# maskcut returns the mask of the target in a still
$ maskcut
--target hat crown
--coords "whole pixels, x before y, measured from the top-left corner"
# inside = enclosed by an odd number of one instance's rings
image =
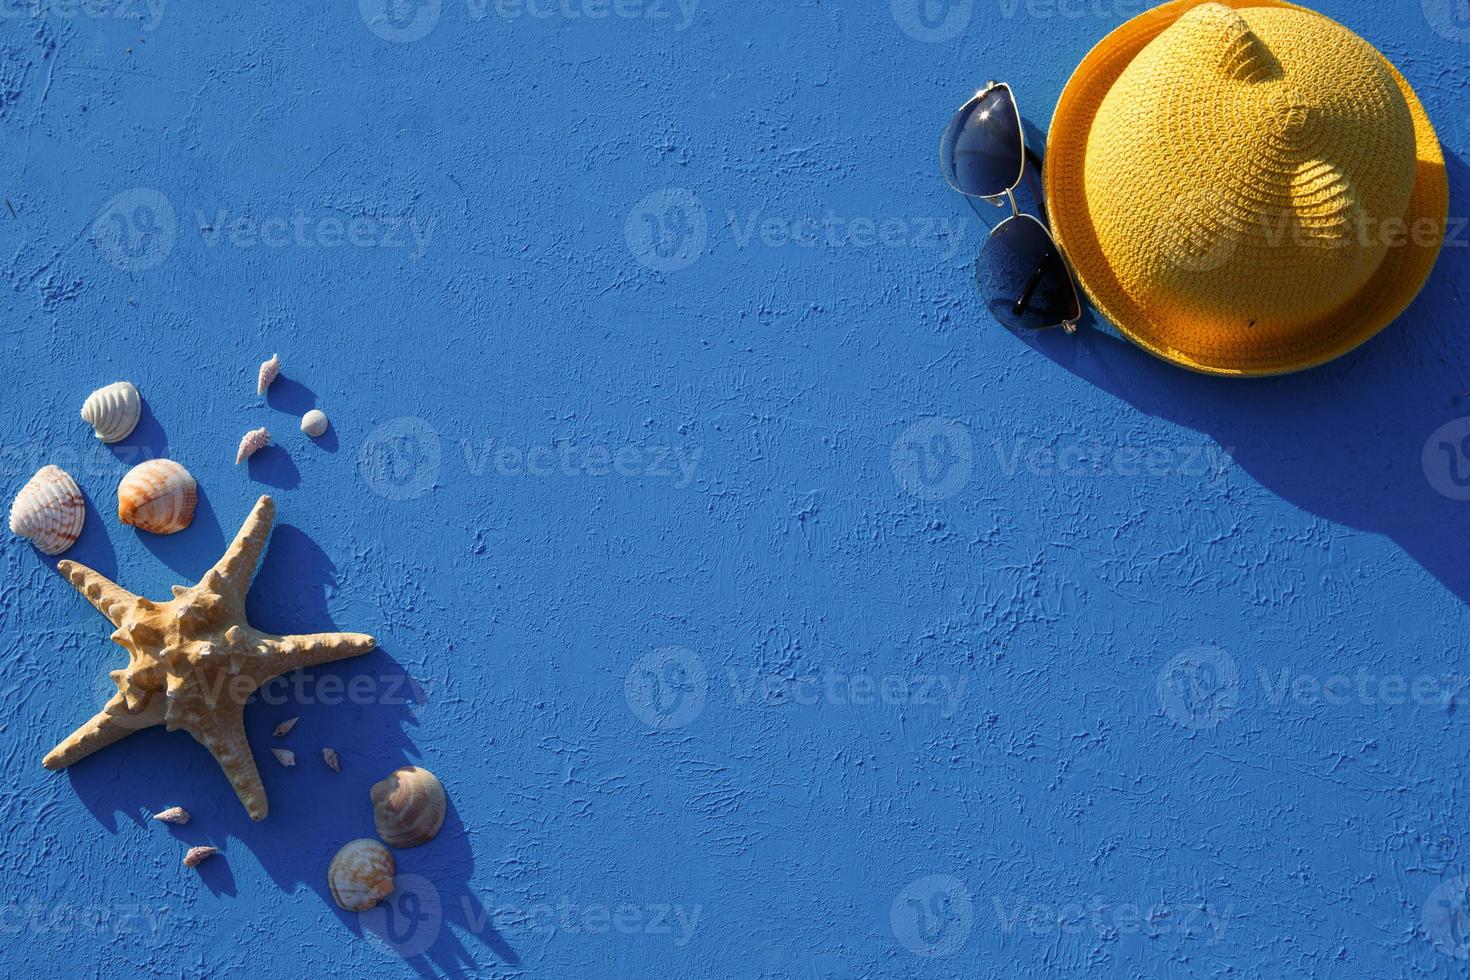
[[[1250,346],[1284,351],[1321,345],[1333,312],[1358,294],[1382,263],[1412,197],[1416,170],[1414,119],[1401,90],[1380,55],[1361,38],[1327,18],[1294,7],[1231,7],[1207,2],[1189,10],[1141,50],[1122,72],[1099,106],[1086,149],[1084,184],[1099,247],[1134,303],[1160,310],[1182,333],[1175,346],[1204,351]]]

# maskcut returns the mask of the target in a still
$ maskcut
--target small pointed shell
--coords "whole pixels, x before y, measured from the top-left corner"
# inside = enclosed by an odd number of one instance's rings
[[[43,467],[28,481],[15,498],[9,516],[10,529],[16,534],[29,539],[43,553],[49,555],[59,554],[75,543],[81,532],[85,517],[85,502],[80,490],[73,478],[58,466],[48,465]]]
[[[198,846],[189,849],[184,858],[182,863],[188,867],[197,867],[204,861],[218,852],[217,848],[210,846]]]
[[[280,737],[289,734],[296,724],[300,717],[293,717],[278,724],[274,731],[275,736]]]
[[[239,444],[235,461],[237,465],[257,452],[270,444],[270,435],[267,429],[263,427],[246,433]]]
[[[82,418],[92,426],[96,438],[104,443],[115,443],[127,437],[135,429],[141,413],[141,399],[135,386],[126,381],[119,381],[94,391],[85,401],[80,413]]]
[[[329,422],[326,414],[319,409],[312,409],[305,413],[302,418],[300,427],[302,432],[313,438],[319,437],[326,432]]]
[[[340,849],[330,863],[327,874],[329,886],[334,899],[341,908],[348,911],[364,911],[371,908],[393,891],[396,866],[393,856],[381,843],[367,839],[358,839],[349,842]]]
[[[290,750],[279,748],[272,748],[271,752],[282,766],[290,767],[295,766],[295,754]]]
[[[153,533],[171,534],[187,528],[192,519],[197,499],[197,486],[193,476],[181,465],[169,459],[155,459],[139,464],[125,475],[118,487],[118,515],[122,522]]]
[[[278,354],[273,354],[271,358],[261,364],[259,369],[257,395],[263,395],[280,373],[280,360]]]
[[[153,819],[171,824],[182,825],[189,823],[190,819],[190,814],[182,807],[175,806],[153,815]]]
[[[370,796],[374,811],[375,828],[382,839],[394,847],[413,847],[427,842],[439,832],[445,816],[446,804],[445,792],[439,780],[427,770],[415,767],[402,767],[371,787]]]
[[[331,748],[323,748],[322,753],[325,764],[335,772],[340,772],[340,761],[335,751]]]

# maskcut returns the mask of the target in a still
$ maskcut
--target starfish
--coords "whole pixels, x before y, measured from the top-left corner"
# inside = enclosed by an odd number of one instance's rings
[[[334,632],[279,636],[256,630],[245,620],[244,598],[273,526],[276,506],[270,496],[261,496],[222,559],[194,587],[172,586],[173,600],[157,602],[134,595],[91,568],[69,561],[60,562],[57,569],[117,628],[111,637],[129,653],[129,666],[109,673],[119,689],[98,713],[48,753],[42,763],[48,769],[62,769],[138,730],[161,724],[188,732],[214,755],[253,820],[267,816],[268,801],[243,727],[245,700],[266,681],[287,672],[367,653],[377,645],[373,637],[359,633]]]

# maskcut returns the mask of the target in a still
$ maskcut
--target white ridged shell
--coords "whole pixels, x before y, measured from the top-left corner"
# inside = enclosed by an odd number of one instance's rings
[[[396,866],[393,856],[381,843],[367,839],[356,839],[345,844],[332,859],[327,872],[329,887],[338,906],[348,911],[364,911],[372,907],[393,891]]]
[[[416,767],[402,767],[371,787],[370,798],[373,806],[375,827],[379,835],[391,846],[406,848],[424,844],[438,833],[444,821],[447,802],[442,784],[430,771]]]
[[[247,432],[237,448],[236,465],[243,461],[270,444],[270,435],[267,429],[263,427]]]
[[[38,471],[16,496],[9,515],[10,530],[30,540],[43,554],[56,555],[72,546],[80,535],[85,517],[85,501],[74,479],[58,466],[48,465]]]
[[[263,395],[279,374],[280,370],[280,360],[278,354],[273,354],[271,358],[260,365],[258,376],[258,395]]]
[[[329,421],[325,413],[318,409],[311,409],[303,416],[301,422],[301,431],[310,437],[316,438],[325,433],[329,425]]]
[[[80,414],[93,428],[95,437],[103,443],[115,443],[127,437],[137,425],[141,412],[141,398],[135,386],[126,381],[119,381],[94,391],[85,401]]]
[[[197,486],[193,476],[181,465],[169,459],[155,459],[139,464],[125,475],[118,487],[118,511],[121,522],[156,534],[171,534],[186,528],[192,520],[197,499]]]

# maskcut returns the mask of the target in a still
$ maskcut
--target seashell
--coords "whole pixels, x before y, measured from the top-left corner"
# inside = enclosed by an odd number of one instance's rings
[[[141,398],[135,386],[128,381],[119,381],[94,391],[85,401],[80,413],[81,417],[93,427],[95,436],[100,441],[108,444],[117,442],[127,437],[137,425],[141,412]]]
[[[295,754],[290,750],[279,748],[271,748],[272,753],[277,759],[282,766],[291,767],[295,766]]]
[[[392,853],[379,842],[368,839],[358,839],[349,842],[340,849],[330,863],[327,873],[329,888],[336,903],[346,911],[366,911],[393,891],[396,866]]]
[[[383,840],[395,847],[413,847],[427,842],[439,832],[445,816],[446,798],[441,782],[429,771],[416,767],[402,767],[371,787],[370,796],[373,805],[376,830]]]
[[[262,362],[259,369],[257,395],[264,395],[267,389],[279,375],[280,369],[280,360],[278,354],[273,354],[269,360]]]
[[[329,425],[329,421],[325,413],[318,409],[312,409],[303,415],[300,427],[302,432],[313,438],[318,437],[325,433]]]
[[[325,764],[335,772],[340,772],[340,762],[338,756],[332,748],[323,748],[322,753]]]
[[[205,860],[217,853],[218,849],[211,846],[198,846],[189,849],[184,858],[182,863],[188,867],[197,867]]]
[[[153,815],[153,819],[171,824],[182,825],[189,823],[190,819],[190,815],[186,810],[181,807],[175,806]]]
[[[66,550],[78,540],[85,518],[85,501],[77,484],[69,474],[55,465],[48,465],[41,468],[22,488],[15,498],[10,513],[9,521],[12,532],[28,539],[44,554],[54,555]]]
[[[155,534],[173,534],[190,525],[197,500],[197,486],[193,476],[181,465],[169,459],[155,459],[139,464],[124,476],[118,487],[118,515],[121,522]]]
[[[236,465],[270,444],[270,435],[267,429],[263,427],[246,433],[239,444],[235,461]]]
[[[274,731],[274,735],[278,737],[287,735],[294,727],[299,719],[299,717],[293,717],[278,724]]]

